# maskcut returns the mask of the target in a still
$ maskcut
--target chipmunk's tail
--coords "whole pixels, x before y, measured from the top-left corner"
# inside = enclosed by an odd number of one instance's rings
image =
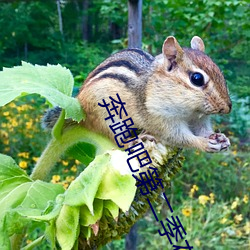
[[[49,109],[46,111],[45,111],[44,115],[41,120],[42,128],[46,130],[52,130],[52,129],[57,121],[61,113],[61,109],[62,110],[60,107],[56,106],[56,107]]]

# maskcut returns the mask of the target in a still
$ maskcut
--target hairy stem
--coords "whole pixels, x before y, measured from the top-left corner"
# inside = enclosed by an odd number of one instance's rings
[[[58,160],[59,160],[61,156],[68,148],[76,143],[80,142],[84,142],[92,144],[96,147],[96,155],[102,154],[107,150],[113,149],[118,147],[108,139],[99,134],[93,132],[81,126],[75,126],[71,127],[64,130],[60,138],[52,138],[51,140],[42,154],[32,172],[31,177],[34,180],[38,180],[36,179],[44,180],[46,179]]]

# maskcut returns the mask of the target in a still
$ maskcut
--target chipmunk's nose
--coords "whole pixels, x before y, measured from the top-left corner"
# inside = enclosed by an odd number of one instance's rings
[[[219,113],[223,114],[227,114],[230,113],[230,112],[232,108],[232,103],[230,100],[224,107],[219,110]]]

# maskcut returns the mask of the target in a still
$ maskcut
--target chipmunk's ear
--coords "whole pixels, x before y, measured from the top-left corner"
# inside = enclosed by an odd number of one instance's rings
[[[169,36],[164,42],[162,49],[162,52],[163,54],[170,62],[177,61],[181,60],[184,52],[183,51],[176,39],[175,37],[171,36]]]
[[[203,41],[200,37],[196,36],[194,36],[191,41],[191,48],[194,49],[199,50],[203,52],[205,51],[205,46]]]

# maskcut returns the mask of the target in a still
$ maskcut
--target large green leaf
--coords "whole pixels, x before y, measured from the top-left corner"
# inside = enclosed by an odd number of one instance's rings
[[[65,110],[66,114],[66,118],[71,118],[74,120],[79,121],[83,119],[84,115],[80,104],[76,98],[71,97],[73,89],[74,80],[70,71],[64,67],[60,65],[49,65],[45,66],[33,65],[22,61],[22,66],[17,66],[13,68],[4,68],[2,72],[0,72],[0,107],[8,103],[13,100],[17,97],[23,95],[36,93],[44,97],[54,106],[59,106]]]
[[[58,194],[64,193],[64,189],[61,185],[50,183],[48,183],[38,180],[34,182],[33,182],[28,191],[25,198],[24,199],[20,205],[20,206],[28,211],[30,208],[39,210],[42,212],[47,206],[48,201],[53,200],[51,201],[55,200]]]
[[[127,154],[118,150],[112,150],[114,151],[109,151],[102,155],[97,156],[84,171],[80,174],[76,180],[72,182],[68,189],[65,193],[65,199],[64,203],[71,206],[81,206],[86,205],[92,214],[94,215],[93,206],[93,202],[96,197],[103,200],[110,200],[120,207],[123,211],[127,211],[129,207],[133,200],[136,191],[135,180],[127,171],[124,167],[125,164],[128,169],[127,162]]]
[[[0,249],[9,249],[9,237],[15,233],[21,233],[23,228],[28,225],[35,216],[39,217],[46,213],[50,214],[50,218],[53,219],[59,214],[62,204],[63,199],[57,198],[58,194],[64,193],[64,188],[60,185],[50,183],[46,183],[39,180],[35,181],[31,180],[24,171],[20,169],[11,157],[0,154],[0,202],[1,206],[0,213]],[[45,221],[39,220],[43,223]]]
[[[112,167],[108,168],[100,184],[98,191],[96,195],[96,198],[107,200],[111,200],[121,208],[124,212],[128,211],[131,204],[134,198],[135,192],[136,192],[135,179],[130,175],[121,175],[119,171],[114,169]]]
[[[93,202],[97,191],[103,177],[109,165],[110,155],[107,153],[96,157],[95,159],[71,184],[68,189],[65,193],[65,199],[64,203],[71,206],[78,206],[87,205],[87,206],[93,215]]]
[[[64,205],[61,210],[60,214],[56,221],[56,237],[62,249],[67,250],[71,250],[73,247],[78,236],[79,232],[79,220],[80,208],[66,205]]]

